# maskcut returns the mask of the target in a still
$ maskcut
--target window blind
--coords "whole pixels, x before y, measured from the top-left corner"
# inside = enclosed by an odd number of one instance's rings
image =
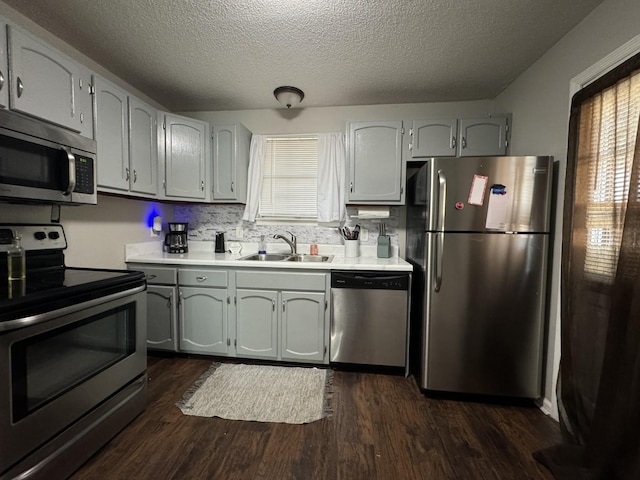
[[[283,137],[277,136],[267,137],[263,171],[263,179],[259,210],[259,217],[267,219],[317,219],[317,182],[318,158],[317,135]]]
[[[615,277],[622,236],[624,217],[630,183],[638,184],[638,179],[631,179],[631,171],[640,113],[640,71],[636,71],[630,76],[585,101],[581,106],[578,143],[577,173],[588,179],[588,196],[586,202],[586,246],[584,270],[596,280],[611,283]],[[639,201],[637,192],[632,201]]]

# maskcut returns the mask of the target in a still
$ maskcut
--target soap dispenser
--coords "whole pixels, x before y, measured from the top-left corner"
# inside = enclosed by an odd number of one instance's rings
[[[260,238],[260,241],[258,245],[258,254],[266,254],[266,250],[265,237],[263,234]]]

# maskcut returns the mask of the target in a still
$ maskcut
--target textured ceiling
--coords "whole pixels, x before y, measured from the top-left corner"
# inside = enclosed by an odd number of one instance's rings
[[[255,109],[279,107],[272,93],[279,85],[294,85],[306,93],[301,107],[451,101],[493,98],[599,4],[600,0],[30,0],[2,0],[163,105],[174,111]]]

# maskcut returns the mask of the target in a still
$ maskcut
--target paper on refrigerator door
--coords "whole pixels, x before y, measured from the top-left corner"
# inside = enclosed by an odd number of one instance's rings
[[[487,176],[478,175],[474,175],[469,195],[468,202],[469,205],[473,205],[482,206],[484,201],[484,196],[488,180]]]
[[[485,228],[497,230],[505,230],[508,212],[508,208],[512,197],[503,185],[493,185],[490,190]]]

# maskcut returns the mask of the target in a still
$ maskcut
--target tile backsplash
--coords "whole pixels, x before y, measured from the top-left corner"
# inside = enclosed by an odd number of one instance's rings
[[[280,241],[272,238],[274,234],[290,231],[297,237],[299,243],[342,244],[342,239],[338,232],[336,227],[331,227],[308,225],[260,225],[242,220],[245,205],[176,205],[174,211],[174,218],[176,222],[189,222],[189,240],[213,240],[216,232],[225,232],[226,241],[240,240],[236,235],[236,227],[242,227],[243,231],[242,241],[251,242],[258,242],[264,234],[267,243]],[[392,245],[398,246],[398,232],[400,207],[390,207],[390,217],[383,219],[370,219],[352,218],[357,212],[356,208],[348,207],[347,212],[347,218],[346,225],[351,229],[357,224],[368,230],[368,241],[361,241],[362,244],[376,245],[378,233],[378,226],[382,221],[386,226],[386,232],[390,237]]]

